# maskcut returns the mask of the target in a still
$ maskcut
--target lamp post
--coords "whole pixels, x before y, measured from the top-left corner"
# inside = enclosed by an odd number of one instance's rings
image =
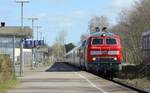
[[[23,30],[23,20],[24,22],[23,18],[24,14],[23,16],[24,11],[22,10],[24,10],[23,6],[24,8],[24,3],[29,3],[29,1],[27,0],[17,0],[14,2],[22,4],[21,5],[21,26]]]
[[[39,47],[37,45],[36,52],[37,52],[36,55],[36,59],[37,59],[35,63],[36,63],[36,66],[38,66],[39,62],[39,56],[40,54],[38,50],[39,50]],[[34,26],[37,30],[37,42],[39,39],[39,35],[38,37],[39,32],[39,28],[42,28],[42,26]]]
[[[34,39],[34,24],[35,20],[38,20],[38,18],[33,17],[31,18],[27,18],[27,19],[32,21],[32,31],[33,29],[32,38],[32,58],[31,69],[35,68],[34,67],[34,52],[33,45],[34,41],[33,43]]]
[[[37,30],[37,41],[39,38],[39,34],[38,36],[39,32],[39,28],[42,28],[42,26],[35,26],[35,27]]]
[[[20,76],[23,76],[24,72],[24,67],[23,54],[23,38],[21,38],[20,45]],[[24,28],[23,21],[23,15],[24,17],[23,12],[24,14],[23,9],[24,3],[29,3],[29,1],[27,0],[17,0],[14,2],[21,4],[21,30],[22,32]]]

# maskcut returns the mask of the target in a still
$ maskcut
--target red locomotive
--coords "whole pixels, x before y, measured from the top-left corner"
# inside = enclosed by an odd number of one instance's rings
[[[120,37],[119,36],[109,32],[97,32],[92,34],[91,34],[87,39],[82,42],[82,44],[74,49],[66,55],[67,59],[67,63],[68,62],[72,64],[80,67],[88,71],[92,71],[97,72],[104,75],[109,76],[107,77],[112,78],[119,70],[121,66],[122,56],[122,49],[120,41]]]

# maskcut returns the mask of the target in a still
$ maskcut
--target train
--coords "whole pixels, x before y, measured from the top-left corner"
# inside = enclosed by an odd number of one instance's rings
[[[142,45],[143,57],[144,57],[143,60],[145,64],[149,64],[150,58],[150,31],[146,31],[142,33]]]
[[[122,57],[122,51],[121,40],[119,36],[115,34],[110,32],[106,32],[100,31],[101,32],[96,32],[91,34],[77,46],[65,55],[65,62],[69,63],[70,64],[74,65],[82,69],[90,72],[97,73],[106,77],[110,79],[112,79],[118,74],[121,69]]]

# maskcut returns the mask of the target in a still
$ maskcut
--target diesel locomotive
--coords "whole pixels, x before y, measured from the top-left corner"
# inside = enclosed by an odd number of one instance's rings
[[[83,41],[82,41],[80,45],[76,47],[68,53],[66,55],[66,62],[73,65],[77,66],[84,70],[86,70],[90,72],[95,72],[100,74],[112,79],[121,69],[122,55],[122,50],[120,37],[118,35],[108,32],[104,32],[100,31],[102,32],[96,32],[92,34],[91,34]]]

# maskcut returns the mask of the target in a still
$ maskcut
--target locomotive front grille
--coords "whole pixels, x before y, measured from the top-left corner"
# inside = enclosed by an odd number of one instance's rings
[[[115,62],[117,61],[113,59],[115,58],[95,58],[97,59],[93,62]]]

